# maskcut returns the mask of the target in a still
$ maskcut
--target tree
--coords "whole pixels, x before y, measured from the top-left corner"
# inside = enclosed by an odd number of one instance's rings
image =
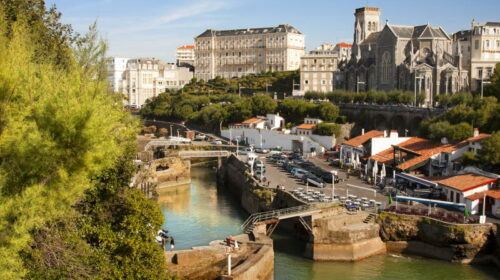
[[[9,38],[0,33],[0,124],[0,273],[3,279],[37,278],[42,279],[79,278],[118,279],[161,279],[165,276],[162,253],[153,240],[155,232],[163,221],[157,206],[135,190],[129,188],[136,134],[139,130],[138,124],[108,92],[105,80],[85,70],[94,68],[97,60],[87,60],[91,65],[83,66],[77,63],[76,53],[68,49],[69,60],[65,68],[60,67],[58,60],[53,61],[37,57],[48,49],[36,42],[32,24],[24,17],[19,17],[10,26]],[[32,5],[43,4],[43,1],[6,1]],[[5,26],[4,17],[0,17],[0,26]]]
[[[277,107],[277,105],[276,101],[269,96],[263,94],[259,94],[254,96],[249,99],[250,106],[254,115],[262,115],[264,116],[269,113],[274,113]]]
[[[324,121],[335,121],[337,118],[339,114],[339,108],[335,105],[331,103],[322,103],[318,105],[316,109],[317,113],[317,117],[323,120]]]
[[[500,132],[498,131],[494,133],[490,137],[484,140],[482,144],[482,148],[479,153],[480,155],[481,160],[486,161],[486,162],[492,164],[495,168],[493,169],[497,172],[499,171],[500,163]]]
[[[493,74],[491,77],[490,84],[485,85],[484,92],[485,96],[493,96],[497,98],[498,99],[500,99],[500,63],[497,63],[494,70]]]
[[[340,127],[338,124],[330,123],[320,123],[316,125],[313,131],[313,135],[314,134],[325,136],[339,136],[340,131]]]
[[[282,116],[288,121],[294,123],[298,123],[302,121],[307,115],[311,110],[311,108],[314,108],[314,104],[302,100],[292,99],[284,99],[280,104],[278,109]]]

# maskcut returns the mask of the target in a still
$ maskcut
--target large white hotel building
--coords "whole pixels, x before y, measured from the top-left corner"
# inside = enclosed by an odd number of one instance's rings
[[[287,24],[283,24],[275,27],[239,29],[233,30],[215,30],[209,29],[204,32],[195,38],[195,78],[206,80],[212,79],[218,76],[225,78],[240,77],[245,75],[259,73],[263,71],[282,71],[297,70],[300,65],[300,59],[305,51],[305,42],[304,34],[292,26]]]

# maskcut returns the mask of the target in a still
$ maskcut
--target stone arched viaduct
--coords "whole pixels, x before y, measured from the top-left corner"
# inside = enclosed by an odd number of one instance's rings
[[[367,131],[372,129],[383,130],[389,130],[393,129],[398,131],[401,136],[405,135],[405,129],[408,129],[408,136],[418,136],[421,121],[444,112],[444,109],[437,109],[409,107],[403,106],[381,105],[347,104],[339,104],[340,114],[346,116],[349,122],[355,122],[356,126],[355,130],[360,130],[363,128]],[[355,131],[355,133],[359,133],[359,131]]]

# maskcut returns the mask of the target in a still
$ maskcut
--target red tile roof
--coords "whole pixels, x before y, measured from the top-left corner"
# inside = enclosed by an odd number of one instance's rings
[[[353,45],[343,42],[336,44],[341,47],[346,47],[351,48],[352,46]]]
[[[495,182],[498,179],[494,179],[476,174],[469,173],[467,174],[457,175],[440,179],[435,179],[431,178],[427,179],[442,185],[463,192]]]
[[[258,123],[265,122],[265,120],[258,118],[252,118],[247,120],[246,120],[241,123],[244,124],[256,124]]]
[[[193,49],[196,47],[192,45],[185,45],[177,48],[178,49]]]
[[[303,123],[296,127],[296,129],[312,130],[317,125],[315,124],[307,124]]]
[[[486,193],[487,196],[495,199],[500,199],[500,190],[488,190]]]
[[[379,137],[383,136],[384,133],[382,131],[372,130],[364,134],[353,138],[343,143],[343,145],[347,145],[355,147],[358,147],[371,139],[375,137]]]

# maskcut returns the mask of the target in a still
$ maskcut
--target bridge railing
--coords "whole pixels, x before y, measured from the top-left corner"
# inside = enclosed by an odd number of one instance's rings
[[[248,227],[256,223],[268,220],[274,219],[278,219],[283,216],[287,215],[296,214],[302,213],[312,209],[311,205],[308,204],[294,207],[280,209],[264,212],[255,213],[250,215],[241,226],[240,228],[245,232]]]

